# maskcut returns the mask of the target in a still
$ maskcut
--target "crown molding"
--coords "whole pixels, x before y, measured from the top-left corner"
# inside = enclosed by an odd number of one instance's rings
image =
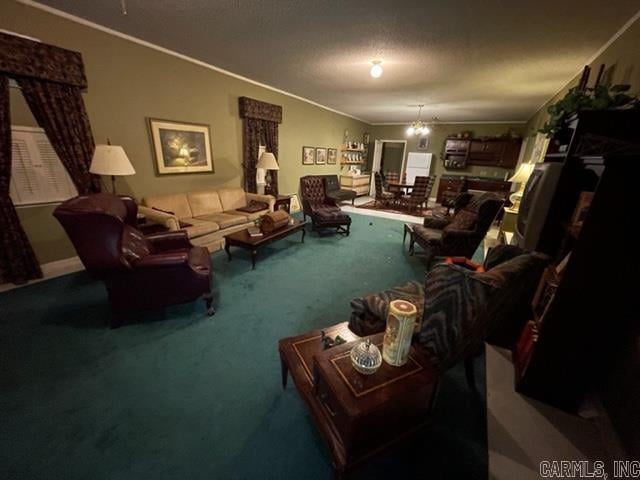
[[[312,105],[323,109],[361,122],[370,125],[370,122],[350,114],[332,108],[309,99],[275,87],[257,81],[197,59],[127,34],[52,7],[40,3],[32,0],[14,0],[18,3],[44,11],[48,13],[102,32],[160,52],[180,59],[199,66],[234,78],[266,89]]]
[[[484,121],[443,121],[431,122],[422,120],[427,124],[444,125],[457,125],[466,124],[471,125],[494,124],[526,124],[527,121],[520,120],[506,121],[502,120],[498,121],[492,121],[488,120]],[[398,126],[403,125],[405,126],[411,123],[411,120],[403,122],[378,122],[370,123],[370,125],[375,126]]]

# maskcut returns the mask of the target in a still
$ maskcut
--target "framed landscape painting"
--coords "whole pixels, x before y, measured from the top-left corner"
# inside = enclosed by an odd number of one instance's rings
[[[327,148],[321,147],[317,147],[316,150],[316,164],[318,165],[322,165],[327,163]]]
[[[303,146],[302,149],[302,164],[305,165],[314,165],[315,163],[315,148],[313,147]]]
[[[161,175],[166,174],[205,173],[214,171],[209,126],[205,124],[198,124],[149,118],[149,126],[157,173]]]
[[[337,164],[337,153],[338,153],[337,149],[331,148],[330,147],[327,151],[327,163],[330,164]]]

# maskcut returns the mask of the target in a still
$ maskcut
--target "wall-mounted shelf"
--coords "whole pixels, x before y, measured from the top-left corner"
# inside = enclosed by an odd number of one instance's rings
[[[345,147],[341,148],[341,165],[360,165],[364,163],[364,149],[356,149]]]

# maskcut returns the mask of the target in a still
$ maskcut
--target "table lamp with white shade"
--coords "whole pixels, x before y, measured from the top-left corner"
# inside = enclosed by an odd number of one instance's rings
[[[512,203],[511,210],[517,212],[519,209],[520,203],[524,193],[524,189],[529,178],[534,168],[534,163],[522,163],[512,177],[508,179],[509,182],[518,183],[519,186],[517,191],[511,194],[509,198]]]
[[[96,145],[89,172],[98,175],[110,175],[112,182],[112,193],[116,194],[115,181],[115,176],[121,176],[132,175],[136,173],[122,146],[112,145]]]
[[[266,170],[265,181],[266,182],[265,189],[265,194],[277,195],[277,194],[271,184],[272,179],[269,170],[279,170],[279,166],[277,162],[276,158],[273,153],[269,152],[263,152],[259,159],[256,167]]]

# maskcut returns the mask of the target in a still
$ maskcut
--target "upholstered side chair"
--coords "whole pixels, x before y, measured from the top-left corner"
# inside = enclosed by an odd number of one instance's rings
[[[525,316],[521,307],[529,305],[534,295],[537,283],[550,259],[545,255],[535,252],[531,253],[507,246],[500,246],[491,250],[484,264],[486,272],[479,273],[457,265],[445,263],[439,264],[426,274],[424,283],[412,281],[388,290],[353,299],[351,303],[352,311],[348,327],[359,336],[366,336],[384,331],[390,302],[399,299],[411,302],[418,308],[418,328],[414,336],[414,344],[425,352],[439,372],[443,373],[458,362],[464,360],[467,377],[470,387],[476,386],[473,375],[473,358],[481,349],[484,341],[493,337],[499,338],[502,331],[521,327]]]
[[[422,225],[415,225],[411,234],[409,249],[410,256],[414,254],[416,244],[420,245],[425,251],[428,267],[434,258],[445,256],[460,256],[471,258],[483,239],[504,202],[503,198],[493,193],[487,192],[472,197],[467,204],[451,217],[425,217]]]

